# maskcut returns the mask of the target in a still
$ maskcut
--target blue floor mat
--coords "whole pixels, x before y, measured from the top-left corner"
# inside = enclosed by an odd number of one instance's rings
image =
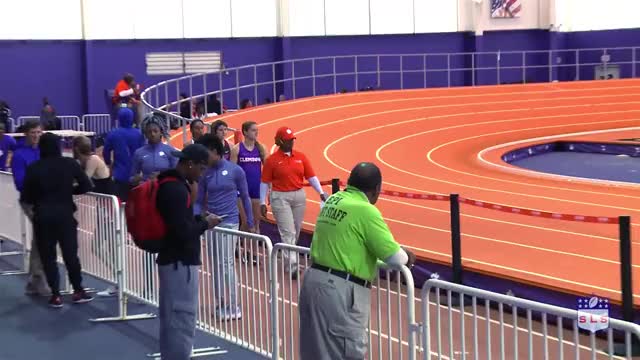
[[[69,296],[64,298],[65,306],[61,309],[52,309],[47,306],[47,298],[25,296],[24,292],[27,276],[23,275],[0,276],[0,360],[78,360],[82,359],[101,360],[119,360],[150,359],[145,354],[158,352],[158,319],[104,323],[92,323],[87,319],[113,316],[117,314],[117,298],[97,298],[88,304],[76,305],[71,303]],[[209,334],[198,331],[196,338],[196,347],[218,347],[228,352],[213,356],[214,359],[265,359],[256,353],[249,351]],[[149,313],[157,313],[157,308],[129,301],[128,314]],[[21,259],[17,256],[0,258],[0,270],[15,269],[15,263]],[[108,284],[88,276],[84,276],[84,287],[104,289]]]

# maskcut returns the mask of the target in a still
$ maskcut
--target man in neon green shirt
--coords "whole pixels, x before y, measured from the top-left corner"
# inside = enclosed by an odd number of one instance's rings
[[[311,247],[311,258],[313,265],[305,272],[299,302],[300,329],[300,356],[302,360],[315,359],[364,359],[368,347],[366,330],[370,314],[370,292],[371,282],[377,275],[377,261],[381,260],[392,265],[412,265],[416,257],[410,252],[401,248],[394,239],[379,210],[374,206],[380,193],[382,178],[379,168],[371,163],[360,163],[352,170],[345,190],[333,195],[327,200],[318,217]]]

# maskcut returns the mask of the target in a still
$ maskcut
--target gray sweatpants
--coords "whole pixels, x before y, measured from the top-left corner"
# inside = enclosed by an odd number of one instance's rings
[[[160,330],[160,351],[162,359],[173,360],[186,360],[190,359],[194,342],[198,301],[198,274],[199,266],[186,266],[180,263],[158,266],[159,276],[159,308]]]
[[[297,245],[302,226],[306,205],[306,195],[304,189],[295,191],[285,192],[271,191],[271,207],[278,229],[282,242],[292,245]],[[297,266],[298,260],[298,256],[296,252],[284,253],[285,260],[289,266],[285,271],[292,269]]]
[[[236,236],[220,233],[216,233],[213,237],[213,257],[214,291],[216,303],[219,307],[227,306],[232,307],[239,306],[237,299],[237,289],[238,285],[236,280],[235,257],[235,253],[237,246],[238,239]],[[234,224],[222,223],[216,227],[235,230],[239,230],[239,224]],[[225,301],[225,294],[229,296]]]
[[[319,360],[364,359],[368,348],[368,336],[366,330],[370,315],[370,304],[371,294],[369,289],[317,269],[309,268],[304,275],[299,301],[300,342],[299,347],[301,360]]]

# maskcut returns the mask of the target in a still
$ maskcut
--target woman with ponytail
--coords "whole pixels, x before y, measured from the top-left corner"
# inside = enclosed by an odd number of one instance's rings
[[[260,233],[259,227],[261,214],[260,209],[260,184],[262,172],[262,165],[266,158],[266,152],[262,144],[258,142],[257,138],[258,134],[258,126],[256,122],[252,121],[247,121],[242,124],[243,141],[237,144],[231,149],[230,160],[240,166],[245,172],[249,195],[251,199],[254,226],[256,233]],[[243,215],[245,214],[242,208],[242,203],[238,200],[238,205],[240,209],[242,228],[244,230],[248,229],[247,222]]]

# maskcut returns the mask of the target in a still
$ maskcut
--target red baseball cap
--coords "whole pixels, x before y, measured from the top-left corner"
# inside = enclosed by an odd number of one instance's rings
[[[280,139],[286,141],[294,139],[296,139],[296,137],[292,129],[288,127],[282,127],[277,130],[275,137],[276,139]]]

